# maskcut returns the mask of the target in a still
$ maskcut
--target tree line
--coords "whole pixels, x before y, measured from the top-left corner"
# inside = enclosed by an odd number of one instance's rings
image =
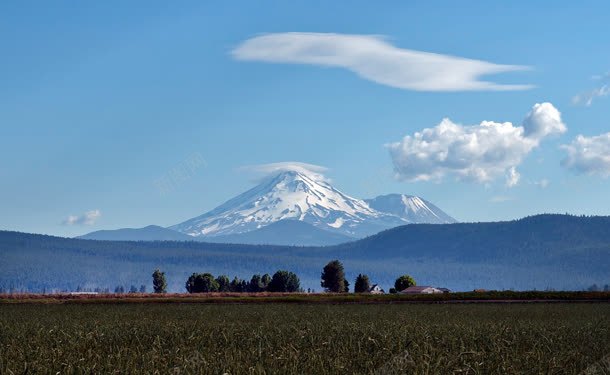
[[[215,278],[211,273],[193,273],[187,280],[185,286],[186,290],[190,293],[229,292],[243,293],[246,292],[250,293],[269,292],[302,292],[299,278],[295,273],[284,270],[279,270],[272,275],[266,274],[262,275],[258,274],[253,275],[249,281],[243,280],[235,276],[232,281],[225,275],[221,275]]]
[[[221,292],[244,293],[277,292],[303,292],[299,278],[295,273],[284,270],[279,270],[271,276],[267,274],[255,274],[248,280],[241,279],[236,276],[231,280],[225,275],[220,275],[216,277],[210,273],[194,273],[185,281],[185,290],[190,293],[206,293]],[[321,275],[321,286],[325,292],[334,293],[348,293],[350,289],[350,284],[346,278],[343,264],[338,260],[332,260],[324,266]],[[354,293],[366,293],[371,291],[372,286],[368,274],[360,274],[355,278]],[[158,269],[153,272],[153,288],[155,293],[166,293],[167,285],[165,274]],[[402,275],[396,279],[394,286],[389,292],[396,293],[416,284],[415,280],[409,275]]]
[[[323,268],[321,276],[321,285],[326,292],[339,293],[349,293],[349,283],[345,276],[345,272],[343,264],[338,260],[332,260]],[[371,291],[372,286],[367,274],[360,274],[355,278],[354,289],[354,293],[366,293]],[[390,293],[396,293],[416,284],[415,280],[410,276],[405,274],[397,278],[395,282],[394,287],[389,290]]]

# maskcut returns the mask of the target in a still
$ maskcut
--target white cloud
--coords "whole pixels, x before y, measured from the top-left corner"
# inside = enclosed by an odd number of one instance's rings
[[[534,186],[535,185],[541,188],[541,189],[545,189],[546,188],[550,185],[550,181],[548,179],[544,179],[544,178],[539,181],[534,182]]]
[[[598,98],[603,97],[610,95],[610,84],[606,83],[599,87],[593,89],[586,92],[581,93],[577,95],[572,98],[572,103],[578,105],[584,105],[588,107],[592,105],[594,100]],[[610,82],[610,72],[602,74],[593,76],[592,79],[597,81]]]
[[[599,75],[595,75],[591,77],[594,80],[609,80],[610,78],[610,71],[607,72]]]
[[[329,170],[325,167],[317,165],[299,162],[278,162],[274,163],[247,166],[241,167],[240,170],[252,172],[259,177],[266,177],[270,175],[274,175],[282,172],[291,171],[299,172],[320,180],[327,180],[323,173]]]
[[[512,166],[514,167],[509,168],[506,178],[506,183],[507,187],[512,187],[516,186],[519,182],[521,176],[519,172],[517,172],[516,167]]]
[[[546,103],[535,104],[532,109],[527,115],[523,122],[524,136],[538,141],[552,134],[561,134],[567,131],[567,128],[561,118],[561,113],[550,103],[546,102]]]
[[[605,177],[610,177],[610,132],[598,136],[586,137],[582,135],[578,135],[570,144],[561,146],[567,153],[567,157],[561,161],[561,165],[569,170],[579,174],[598,175]]]
[[[550,103],[535,104],[525,119],[522,126],[516,126],[509,122],[501,123],[490,121],[483,121],[479,125],[465,126],[454,123],[448,119],[443,119],[439,125],[405,136],[401,141],[386,145],[392,158],[396,175],[400,179],[411,181],[440,181],[449,176],[461,180],[482,183],[488,183],[504,175],[508,186],[515,186],[519,181],[520,176],[516,169],[530,152],[537,147],[542,139],[553,134],[561,134],[567,130],[558,110]]]
[[[494,203],[502,203],[512,201],[515,199],[513,197],[505,196],[494,196],[489,199],[489,202]]]
[[[603,97],[610,95],[610,85],[605,85],[594,89],[587,92],[582,93],[573,97],[571,103],[579,105],[584,105],[588,107],[592,105],[594,100],[598,98]]]
[[[63,225],[93,225],[101,216],[100,210],[96,209],[94,210],[88,211],[80,215],[71,215],[63,221]]]
[[[233,57],[239,60],[248,60],[278,63],[308,64],[331,67],[339,67],[347,69],[366,79],[385,85],[402,89],[422,91],[446,91],[487,90],[498,91],[531,89],[532,85],[514,84],[502,84],[481,80],[482,76],[507,72],[527,70],[528,67],[516,65],[502,65],[484,61],[398,48],[389,43],[382,37],[374,35],[360,35],[325,33],[309,33],[289,32],[263,35],[248,39],[232,51]]]

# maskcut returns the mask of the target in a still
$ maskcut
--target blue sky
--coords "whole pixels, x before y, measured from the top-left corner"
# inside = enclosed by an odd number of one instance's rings
[[[492,4],[484,1],[460,5],[454,2],[387,2],[382,5],[362,1],[347,5],[325,2],[143,2],[14,2],[0,2],[0,229],[73,236],[99,229],[175,224],[202,213],[252,186],[253,178],[242,166],[295,160],[326,167],[334,185],[350,195],[363,198],[393,192],[421,195],[461,221],[505,220],[543,212],[610,215],[609,142],[603,135],[610,131],[610,97],[606,97],[610,59],[607,2],[550,2]],[[448,153],[469,165],[459,170],[424,160],[438,174],[424,182],[407,149],[392,155],[386,144],[400,144],[405,136],[437,127],[445,117],[464,135],[478,134],[483,120],[520,127],[536,103],[552,103],[566,128],[530,143],[516,135],[517,153],[510,144],[503,144],[511,160],[501,159],[495,169],[482,159]],[[531,69],[482,77],[498,85],[523,84],[536,86],[525,90],[470,90],[465,85],[448,91],[427,81],[418,87],[396,77],[385,67],[410,66],[410,60],[382,61],[362,38],[372,38],[392,60],[392,48],[478,60],[494,65],[520,65]],[[235,50],[260,36],[286,36],[288,32],[335,34],[328,44],[321,45],[317,34],[305,53],[322,52],[345,67],[313,65],[311,56],[255,56],[258,50],[236,59]],[[520,179],[511,187],[501,169],[516,166]],[[491,175],[484,179],[459,174],[482,165]],[[456,77],[454,60],[439,63]],[[392,84],[380,83],[375,77],[387,73]],[[373,68],[374,78],[352,71]],[[304,64],[269,61],[301,58]],[[438,143],[453,148],[452,138]],[[430,81],[440,76],[438,70],[431,71]],[[301,37],[282,43],[304,43]],[[353,51],[364,49],[355,62]],[[348,46],[345,36],[357,36]],[[419,63],[418,74],[428,65]],[[397,164],[402,179],[395,178]],[[171,186],[159,187],[170,178]]]

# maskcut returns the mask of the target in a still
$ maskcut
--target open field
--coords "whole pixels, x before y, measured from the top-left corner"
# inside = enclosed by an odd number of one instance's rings
[[[249,304],[168,304],[146,303],[68,304],[14,303],[0,305],[0,373],[141,373],[212,373],[251,374],[274,373],[465,373],[577,373],[586,369],[601,369],[608,365],[610,350],[610,303],[498,304]]]
[[[547,291],[488,291],[484,292],[466,292],[435,294],[365,294],[343,293],[338,294],[328,293],[309,294],[301,293],[226,293],[164,294],[145,293],[101,294],[35,294],[31,293],[17,294],[0,294],[0,304],[13,303],[59,304],[85,304],[148,303],[205,303],[209,304],[254,303],[299,303],[310,304],[314,303],[329,304],[370,304],[417,303],[421,302],[438,303],[476,303],[489,302],[494,303],[507,302],[610,302],[610,292]]]

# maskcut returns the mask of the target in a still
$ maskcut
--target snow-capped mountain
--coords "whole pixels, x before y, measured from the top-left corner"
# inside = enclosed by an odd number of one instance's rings
[[[248,232],[278,221],[288,219],[304,221],[321,229],[339,232],[352,237],[362,237],[390,227],[406,224],[401,218],[374,210],[365,201],[348,196],[333,187],[321,176],[315,173],[310,174],[299,171],[283,171],[268,178],[254,188],[230,200],[209,212],[171,227],[171,229],[194,236],[216,236]]]
[[[457,221],[433,204],[419,197],[415,196],[400,194],[390,194],[386,195],[382,195],[372,199],[366,199],[365,201],[372,208],[379,211],[395,215],[404,219],[411,223],[426,223],[435,224],[456,223]]]
[[[278,173],[266,179],[259,185],[202,215],[169,228],[196,237],[208,237],[223,236],[249,232],[282,220],[300,220],[321,229],[343,234],[354,238],[358,238],[373,234],[382,230],[405,224],[423,222],[454,222],[454,220],[429,203],[416,197],[411,197],[398,207],[388,207],[391,202],[384,200],[380,201],[379,208],[372,207],[367,201],[349,196],[336,189],[321,175],[303,171],[287,170]],[[441,213],[449,219],[429,221],[430,217],[441,217]],[[422,212],[424,220],[418,220],[418,212]],[[407,213],[410,208],[414,213]],[[377,198],[370,201],[376,202]]]

